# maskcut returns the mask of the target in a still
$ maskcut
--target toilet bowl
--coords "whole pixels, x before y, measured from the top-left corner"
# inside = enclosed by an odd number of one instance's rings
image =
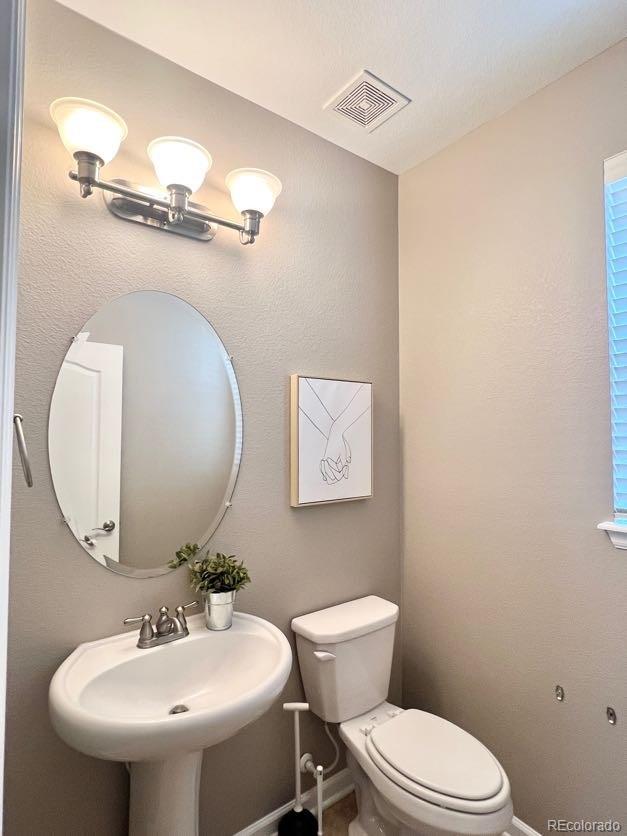
[[[340,734],[347,748],[347,762],[355,784],[359,815],[349,826],[349,836],[437,836],[443,834],[486,836],[502,834],[511,823],[513,814],[509,782],[502,767],[488,749],[474,737],[441,717],[415,709],[404,709],[387,702],[395,625],[399,607],[374,595],[295,618],[292,622],[306,695],[312,711],[326,721],[339,723]]]
[[[350,831],[351,836],[413,834],[424,836],[434,834],[502,834],[511,822],[513,813],[508,779],[500,764],[481,743],[458,727],[434,715],[412,709],[405,711],[385,701],[372,711],[340,724],[340,734],[348,749],[348,762],[357,789],[359,814]],[[380,818],[387,822],[384,829],[381,825]]]

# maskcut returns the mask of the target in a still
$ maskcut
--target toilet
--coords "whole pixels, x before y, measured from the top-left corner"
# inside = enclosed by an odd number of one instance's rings
[[[417,709],[403,709],[387,701],[398,605],[378,597],[369,596],[294,618],[292,622],[306,697],[311,710],[324,721],[337,723],[347,750],[347,761],[355,786],[359,815],[349,824],[349,836],[432,836],[447,834],[502,835],[512,821],[513,811],[508,778],[498,761],[484,745],[468,733],[444,719]]]

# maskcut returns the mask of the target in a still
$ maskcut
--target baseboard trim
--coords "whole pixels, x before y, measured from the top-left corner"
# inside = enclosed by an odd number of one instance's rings
[[[507,832],[507,836],[542,836],[539,833],[516,817],[514,817],[512,823]]]
[[[294,807],[294,799],[293,799],[237,833],[233,836],[276,836],[278,823],[282,816]],[[353,783],[349,770],[346,768],[324,780],[323,807],[325,809],[348,795],[353,789]],[[515,816],[505,836],[542,836],[540,834]],[[315,787],[303,794],[302,799],[304,806],[315,814],[316,802]]]
[[[343,769],[325,780],[323,784],[323,805],[325,809],[343,798],[353,790],[353,783],[348,769]],[[278,823],[282,816],[293,808],[295,802],[294,799],[235,834],[233,836],[276,836]],[[303,805],[315,814],[316,806],[315,787],[303,794],[302,799]]]

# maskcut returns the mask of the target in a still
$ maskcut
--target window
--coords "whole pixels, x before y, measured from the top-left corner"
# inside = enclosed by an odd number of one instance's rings
[[[613,486],[615,519],[613,523],[602,523],[599,527],[606,530],[617,548],[627,548],[627,151],[605,162],[605,205],[607,284],[610,375]]]

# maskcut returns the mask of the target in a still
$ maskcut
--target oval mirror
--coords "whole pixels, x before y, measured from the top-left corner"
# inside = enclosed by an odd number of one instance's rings
[[[165,573],[178,548],[187,541],[205,545],[218,526],[231,501],[242,451],[242,417],[239,390],[229,354],[211,324],[192,306],[167,292],[137,291],[112,300],[96,313],[73,339],[58,376],[52,399],[49,422],[49,454],[53,483],[64,520],[85,552],[110,570],[133,577],[150,577]]]

